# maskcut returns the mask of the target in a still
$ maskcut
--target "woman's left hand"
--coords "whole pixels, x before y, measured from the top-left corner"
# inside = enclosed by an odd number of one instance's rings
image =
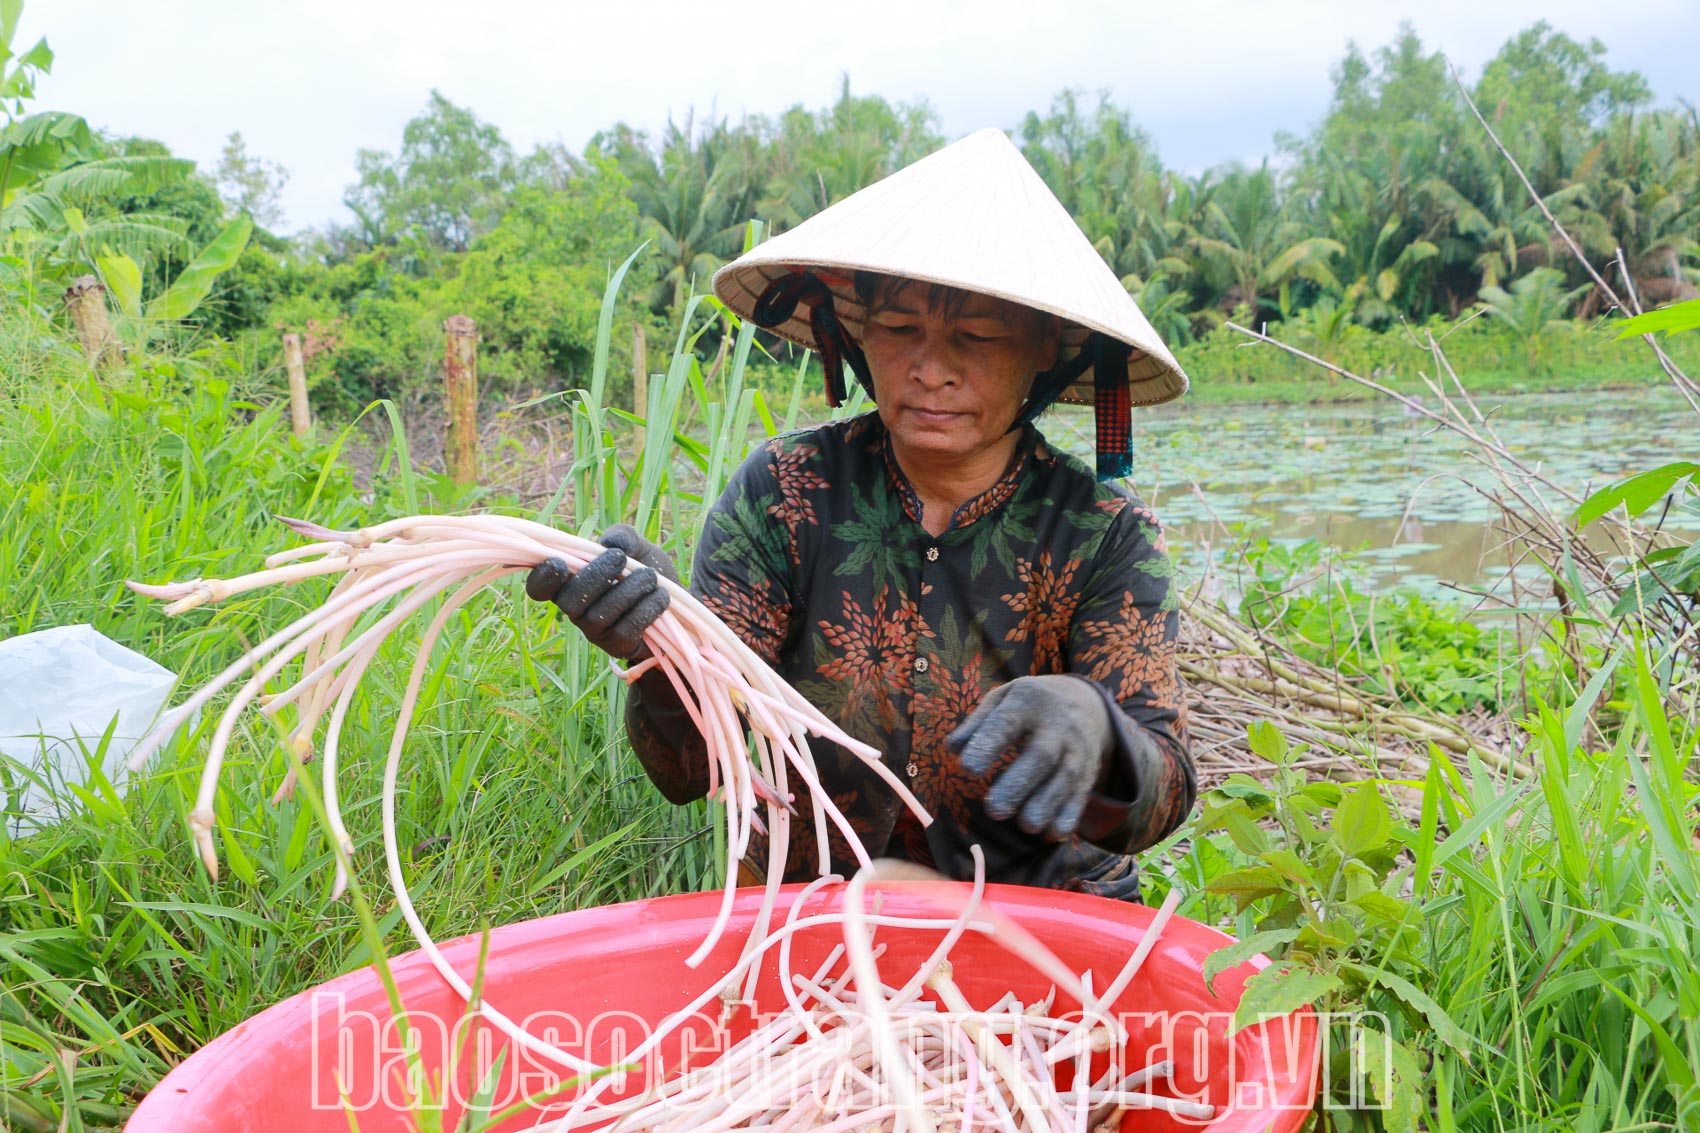
[[[984,775],[1012,745],[1020,754],[996,779],[983,801],[987,815],[1000,821],[1016,816],[1020,829],[1058,841],[1075,833],[1089,797],[1102,778],[1114,738],[1103,697],[1083,677],[1063,674],[1021,677],[993,690],[946,741],[969,773]]]

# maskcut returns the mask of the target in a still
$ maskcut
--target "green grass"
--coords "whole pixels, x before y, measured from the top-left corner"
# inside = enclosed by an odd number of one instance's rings
[[[1617,342],[1614,325],[1582,322],[1558,323],[1546,333],[1541,371],[1531,373],[1523,360],[1523,348],[1490,318],[1476,317],[1455,325],[1438,319],[1429,325],[1375,332],[1351,326],[1340,341],[1323,345],[1275,322],[1266,333],[1361,376],[1371,378],[1404,395],[1434,399],[1425,379],[1445,378],[1427,343],[1430,332],[1440,342],[1454,370],[1466,378],[1471,393],[1478,396],[1646,387],[1668,384],[1649,350],[1638,341]],[[1306,403],[1370,400],[1382,396],[1361,385],[1333,375],[1311,363],[1224,327],[1177,350],[1176,357],[1193,382],[1187,398],[1199,404]],[[1700,335],[1672,338],[1663,345],[1689,373],[1700,373]]]
[[[1656,682],[1644,665],[1634,674],[1633,719],[1605,752],[1579,751],[1565,719],[1550,710],[1539,714],[1534,735],[1542,779],[1524,787],[1503,821],[1484,826],[1478,856],[1449,858],[1429,899],[1429,963],[1458,1023],[1481,1043],[1470,1063],[1458,1051],[1443,1054],[1444,1072],[1459,1088],[1454,1117],[1461,1127],[1475,1126],[1494,1113],[1525,1113],[1537,1127],[1564,1129],[1694,1128],[1700,1121],[1700,968],[1700,858],[1692,841],[1697,793],[1682,772],[1694,765],[1695,741],[1672,734]],[[1510,788],[1472,783],[1468,807],[1478,812],[1497,805]],[[1454,829],[1463,815],[1444,815]]]
[[[1288,376],[1275,367],[1269,373],[1258,370],[1225,376],[1204,366],[1193,368],[1182,362],[1193,382],[1186,398],[1199,405],[1328,404],[1376,401],[1384,395],[1346,379],[1330,382],[1318,370],[1310,377]],[[1533,377],[1519,370],[1471,370],[1469,387],[1472,396],[1492,398],[1529,394],[1647,389],[1668,385],[1668,381],[1652,366],[1611,366],[1584,367],[1569,372]],[[1381,382],[1400,394],[1434,400],[1434,394],[1415,370]],[[1253,348],[1273,353],[1277,348],[1253,342]],[[1433,377],[1432,368],[1422,371]]]
[[[1239,774],[1210,794],[1172,859],[1190,895],[1181,912],[1210,921],[1226,918],[1241,938],[1264,933],[1262,946],[1306,979],[1319,1007],[1346,1015],[1331,1028],[1333,1098],[1323,1127],[1410,1129],[1419,1114],[1436,1130],[1567,1130],[1692,1129],[1700,1119],[1700,967],[1700,855],[1693,840],[1700,790],[1693,781],[1695,730],[1675,726],[1650,667],[1625,649],[1576,703],[1539,709],[1530,723],[1536,780],[1503,782],[1474,760],[1458,768],[1436,749],[1426,782],[1377,781],[1347,790],[1282,769],[1259,783]],[[1384,1035],[1411,1078],[1383,1096],[1379,1127],[1366,1114],[1339,1107],[1349,1095],[1380,1096],[1378,1067],[1350,1061],[1350,1042],[1360,1028],[1377,1046]],[[1587,709],[1619,665],[1628,689],[1625,724],[1603,751],[1581,747]],[[1303,756],[1262,725],[1253,747],[1280,768]],[[1421,806],[1414,822],[1389,804],[1413,797]],[[1270,978],[1261,992],[1275,1003],[1281,979]]]
[[[1623,727],[1594,753],[1581,750],[1583,706],[1548,703],[1532,721],[1541,780],[1505,784],[1474,765],[1434,773],[1426,784],[1383,784],[1376,799],[1419,789],[1420,821],[1296,777],[1238,784],[1153,858],[1189,892],[1185,912],[1245,934],[1299,927],[1286,898],[1324,914],[1310,936],[1281,943],[1295,961],[1337,978],[1328,1006],[1382,1010],[1411,1072],[1401,1109],[1327,1113],[1331,1128],[1398,1129],[1417,1111],[1437,1130],[1692,1128],[1700,1117],[1691,1068],[1700,1064],[1700,996],[1693,721],[1667,717],[1654,673],[1620,652]],[[0,1124],[23,1131],[110,1127],[182,1056],[273,1002],[370,960],[352,908],[330,901],[330,848],[302,802],[267,803],[286,765],[271,730],[244,719],[218,797],[224,876],[212,883],[192,854],[185,821],[214,711],[123,794],[97,780],[80,815],[48,832],[0,845]],[[120,583],[241,572],[287,541],[275,513],[349,526],[415,509],[514,508],[513,500],[462,493],[410,467],[403,433],[369,483],[358,484],[337,457],[343,434],[323,423],[315,440],[299,443],[237,359],[216,344],[140,356],[112,375],[93,377],[45,326],[0,318],[0,482],[15,490],[0,498],[0,637],[82,620],[198,683],[325,593],[323,584],[253,596],[171,620]],[[511,588],[470,604],[437,648],[414,725],[398,822],[416,902],[440,938],[547,913],[709,884],[719,865],[705,807],[671,808],[650,787],[622,741],[616,688],[598,654]],[[561,403],[575,434],[575,469],[545,512],[564,527],[637,520],[689,564],[701,510],[743,453],[733,438],[777,429],[796,416],[805,374],[784,389],[748,380],[741,351],[710,385],[688,346],[710,312],[700,308],[652,392],[652,421],[641,453],[629,444],[630,422],[605,404],[607,351],[585,397]],[[387,648],[350,715],[343,779],[346,815],[386,951],[410,948],[378,866],[377,768],[409,657],[405,640]],[[1207,887],[1272,852],[1289,870],[1278,888],[1242,902]],[[1388,972],[1429,993],[1432,1012],[1363,973]],[[1220,825],[1220,807],[1235,799],[1267,809],[1255,823]]]
[[[367,961],[352,909],[329,900],[331,850],[300,801],[273,808],[267,801],[286,767],[274,735],[254,718],[244,719],[218,799],[223,877],[212,883],[192,854],[185,820],[216,713],[210,711],[123,795],[98,778],[79,817],[47,832],[0,845],[0,1124],[21,1130],[113,1124],[180,1057],[272,1002]],[[180,673],[189,688],[239,656],[246,645],[323,598],[324,584],[239,600],[173,620],[123,587],[124,578],[155,580],[240,573],[292,539],[271,515],[301,515],[353,526],[408,506],[446,507],[393,461],[363,494],[336,459],[336,435],[306,445],[291,440],[280,410],[244,399],[237,374],[215,349],[200,357],[155,358],[100,380],[60,353],[8,372],[0,399],[0,481],[17,488],[0,506],[0,637],[81,621]],[[512,588],[463,610],[437,649],[415,722],[398,822],[422,916],[445,939],[491,924],[697,886],[715,864],[705,807],[672,808],[657,796],[622,743],[603,658]],[[379,873],[378,767],[405,677],[408,643],[388,647],[351,712],[345,743],[345,800],[359,862],[374,882]],[[412,946],[396,911],[379,896],[387,948]]]

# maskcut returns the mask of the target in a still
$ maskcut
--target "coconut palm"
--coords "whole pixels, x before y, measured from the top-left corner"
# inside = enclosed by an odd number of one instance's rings
[[[621,126],[598,143],[612,155],[631,183],[631,191],[663,267],[650,297],[657,310],[682,304],[694,286],[700,288],[719,266],[740,250],[744,225],[754,212],[754,188],[750,181],[750,164],[743,154],[751,139],[739,136],[723,122],[711,122],[699,131],[690,116],[681,124],[669,122],[658,153],[651,149],[644,135]]]
[[[1425,206],[1425,197],[1439,178],[1422,173],[1431,155],[1432,127],[1424,126],[1387,139],[1387,144],[1354,157],[1348,152],[1319,154],[1295,176],[1307,226],[1322,228],[1341,250],[1332,265],[1336,282],[1326,290],[1351,310],[1352,320],[1369,327],[1382,326],[1402,314],[1427,315],[1434,300],[1435,262],[1441,251],[1434,238],[1444,227]]]
[[[1590,289],[1590,283],[1566,291],[1564,274],[1554,269],[1542,267],[1535,269],[1513,283],[1509,291],[1495,286],[1481,288],[1481,296],[1486,313],[1501,323],[1523,346],[1528,373],[1540,374],[1542,349],[1550,332],[1564,319],[1579,297]]]
[[[1552,198],[1556,212],[1577,237],[1596,266],[1606,270],[1622,248],[1628,270],[1644,303],[1654,305],[1699,295],[1700,231],[1700,125],[1691,117],[1665,113],[1644,116],[1639,122],[1619,121],[1608,127],[1577,172],[1579,180]]]
[[[878,96],[854,96],[845,76],[836,104],[816,114],[796,106],[782,116],[763,155],[764,173],[758,180],[765,185],[759,211],[777,232],[783,230],[943,145],[934,112],[924,103],[895,105]]]
[[[1244,304],[1255,319],[1263,308],[1275,309],[1265,298],[1276,294],[1283,284],[1302,277],[1324,288],[1338,288],[1339,281],[1329,262],[1346,251],[1340,242],[1328,236],[1307,235],[1282,207],[1273,175],[1266,162],[1256,170],[1234,167],[1220,179],[1205,208],[1202,227],[1186,243],[1201,264],[1205,278],[1216,285],[1219,305],[1229,309]]]
[[[1347,335],[1352,333],[1354,305],[1333,296],[1325,296],[1301,312],[1283,319],[1277,332],[1278,337],[1330,363],[1339,363]],[[1330,383],[1338,379],[1331,371],[1327,376]]]
[[[1090,114],[1083,109],[1078,93],[1067,90],[1057,97],[1046,116],[1029,113],[1019,132],[1023,152],[1120,278],[1130,276],[1155,281],[1159,275],[1176,282],[1190,275],[1193,266],[1179,255],[1194,229],[1187,223],[1173,224],[1177,202],[1192,184],[1184,176],[1164,171],[1149,137],[1133,125],[1130,115],[1102,96]]]
[[[1166,343],[1172,346],[1188,343],[1194,339],[1193,319],[1188,313],[1192,305],[1192,297],[1189,292],[1177,287],[1167,275],[1160,272],[1146,281],[1133,274],[1121,276],[1121,282],[1139,306],[1143,314]]]
[[[1435,175],[1423,182],[1418,191],[1429,223],[1430,241],[1438,250],[1432,286],[1440,309],[1453,317],[1475,303],[1480,286],[1503,286],[1521,271],[1550,262],[1554,233],[1540,210],[1496,153],[1489,155],[1476,146],[1472,153],[1455,157],[1448,176]]]

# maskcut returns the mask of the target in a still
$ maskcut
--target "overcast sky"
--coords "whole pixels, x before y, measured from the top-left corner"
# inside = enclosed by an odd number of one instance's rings
[[[19,37],[26,45],[45,34],[59,57],[36,105],[82,113],[95,127],[155,137],[210,169],[227,134],[241,130],[251,153],[279,162],[292,173],[284,198],[290,230],[343,217],[340,200],[359,148],[396,149],[405,120],[419,112],[433,87],[498,126],[519,150],[556,139],[578,150],[596,130],[619,120],[651,130],[695,107],[733,116],[828,104],[845,72],[857,92],[931,101],[950,139],[988,125],[1010,128],[1065,86],[1108,90],[1153,135],[1166,163],[1195,171],[1228,160],[1255,160],[1271,151],[1275,132],[1311,129],[1326,109],[1332,67],[1350,39],[1369,49],[1389,42],[1402,19],[1411,19],[1425,43],[1446,50],[1473,77],[1507,37],[1541,17],[1574,37],[1603,39],[1611,66],[1642,70],[1664,105],[1681,96],[1700,103],[1700,0],[1283,0],[1049,0],[922,0],[753,4],[635,0],[486,0],[478,5],[442,0],[148,0],[27,0]]]

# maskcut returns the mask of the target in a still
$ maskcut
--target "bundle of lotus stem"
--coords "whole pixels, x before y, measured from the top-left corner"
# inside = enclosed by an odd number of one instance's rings
[[[756,1129],[776,1131],[879,1129],[932,1133],[942,1126],[965,1131],[1114,1133],[1127,1110],[1160,1110],[1194,1120],[1216,1116],[1211,1104],[1150,1091],[1173,1076],[1173,1062],[1162,1058],[1129,1071],[1128,1037],[1112,1008],[1145,962],[1179,900],[1172,890],[1124,967],[1100,993],[1012,920],[983,902],[983,864],[975,848],[976,877],[965,900],[960,883],[915,884],[926,873],[907,863],[878,861],[844,885],[839,910],[806,912],[818,891],[843,879],[820,877],[798,894],[784,922],[762,946],[779,945],[778,980],[787,1002],[710,1063],[655,1084],[635,1098],[602,1101],[619,1079],[600,1078],[569,1104],[563,1116],[536,1126],[565,1132],[600,1125],[605,1132]],[[982,1009],[972,1007],[955,981],[949,955],[966,931],[986,935],[1054,983],[1045,998],[1025,1004],[1011,993]],[[889,986],[881,977],[876,933],[887,929],[910,933],[944,933],[934,948],[900,987]],[[906,880],[905,896],[955,912],[935,918],[882,914],[869,908],[867,884]],[[822,926],[837,927],[845,938],[813,972],[794,971],[789,948],[798,932]],[[635,1064],[651,1054],[688,1014],[674,1015],[626,1057]],[[697,1011],[712,997],[706,992],[685,1010]],[[1079,1007],[1062,1011],[1061,996]]]
[[[709,990],[666,1020],[630,1058],[641,1059],[717,996],[724,1002],[751,1001],[767,953],[779,946],[781,984],[790,1010],[739,1049],[774,1052],[807,1036],[787,1062],[845,1066],[890,1085],[890,1100],[839,1091],[855,1103],[837,1123],[793,1108],[762,1106],[747,1115],[774,1129],[878,1126],[931,1131],[939,1114],[956,1113],[965,1131],[977,1123],[1008,1130],[1097,1126],[1111,1109],[1153,1106],[1198,1115],[1198,1105],[1140,1093],[1138,1084],[1161,1077],[1161,1066],[1126,1079],[1085,1081],[1084,1060],[1126,1038],[1105,1011],[1128,985],[1174,907],[1172,893],[1124,971],[1099,996],[1029,933],[981,903],[982,872],[976,847],[976,881],[964,907],[936,919],[884,917],[863,907],[867,882],[907,872],[901,864],[875,863],[820,783],[807,737],[824,737],[869,764],[924,825],[931,817],[875,749],[846,734],[784,681],[687,590],[663,578],[671,606],[644,634],[651,656],[618,672],[629,681],[654,667],[667,676],[706,741],[711,797],[725,806],[727,871],[718,916],[687,964],[698,967],[722,936],[733,908],[738,868],[756,831],[766,832],[770,849],[763,901],[738,960]],[[415,911],[403,874],[394,815],[400,758],[432,649],[453,614],[482,588],[557,556],[576,571],[606,550],[598,543],[516,517],[420,515],[349,532],[284,518],[308,543],[270,556],[261,571],[231,579],[129,586],[177,614],[259,588],[340,574],[325,603],[259,643],[167,715],[130,756],[137,771],[179,726],[229,686],[241,681],[214,730],[190,824],[203,864],[217,878],[213,804],[225,756],[241,713],[257,700],[268,717],[294,705],[296,718],[286,737],[292,763],[277,798],[287,797],[314,750],[313,735],[329,712],[320,765],[326,820],[338,849],[334,894],[343,892],[355,843],[343,823],[337,783],[339,737],[360,682],[388,636],[435,599],[443,597],[419,642],[388,750],[381,798],[386,865],[399,908],[421,949],[448,984],[471,1003],[474,989],[447,961]],[[1009,1020],[1042,1018],[1008,999],[985,1012],[972,1011],[949,978],[949,948],[969,929],[987,934],[1044,974],[1082,1006],[1081,1020],[1037,1022],[1018,1035]],[[648,1101],[599,1103],[611,1080],[603,1077],[583,1090],[560,1127],[615,1121],[618,1128],[690,1129],[676,1108],[700,1093],[695,1076]],[[794,903],[784,928],[770,932],[795,808],[792,774],[809,789],[821,878]],[[872,931],[881,927],[946,932],[933,958],[894,994],[879,981]],[[705,1072],[735,1091],[712,1102],[715,1129],[750,1123],[735,1117],[775,1091],[733,1052]],[[789,969],[789,940],[801,928],[841,925],[849,974],[829,978],[830,961],[809,979]],[[799,916],[806,896],[832,881],[828,832],[840,830],[861,868],[845,889],[842,913]],[[481,998],[478,1013],[520,1047],[580,1074],[607,1070],[530,1034]],[[1078,1065],[1072,1090],[1056,1090],[1054,1067],[1071,1059]],[[269,696],[265,690],[298,658],[302,662],[295,682]]]

